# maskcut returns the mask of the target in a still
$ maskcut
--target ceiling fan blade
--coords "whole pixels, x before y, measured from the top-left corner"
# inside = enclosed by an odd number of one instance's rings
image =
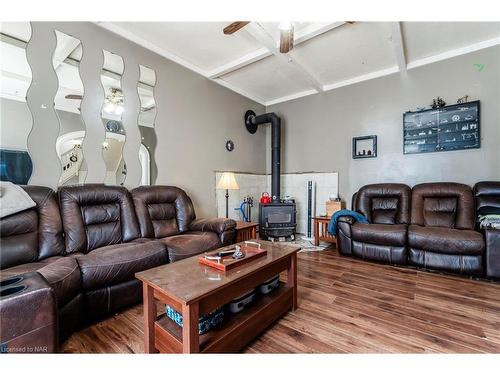
[[[233,34],[234,33],[239,30],[251,22],[249,21],[238,21],[230,24],[223,29],[223,33],[227,35]]]
[[[64,97],[67,99],[71,99],[82,100],[84,96],[80,95],[69,94]]]
[[[290,29],[284,30],[280,30],[280,53],[288,53],[292,48],[293,50],[294,38],[294,30],[293,25]]]

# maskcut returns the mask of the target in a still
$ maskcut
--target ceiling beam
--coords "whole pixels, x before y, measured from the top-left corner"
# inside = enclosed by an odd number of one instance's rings
[[[20,48],[25,49],[27,44],[27,42],[22,40],[0,32],[0,41],[7,43]]]
[[[398,64],[399,69],[402,73],[407,70],[407,62],[406,58],[404,42],[402,33],[401,24],[400,22],[391,22],[391,37],[396,59]]]
[[[294,44],[295,46],[329,31],[346,24],[346,22],[315,22],[304,28],[296,32],[294,38]]]
[[[484,49],[500,45],[500,36],[494,38],[482,41],[463,47],[458,48],[434,55],[411,61],[407,65],[407,69],[411,69],[430,64],[451,58],[474,52]]]
[[[229,73],[239,69],[243,67],[258,61],[272,55],[272,53],[266,48],[264,47],[259,49],[234,60],[217,68],[210,73],[209,74],[209,78],[213,79]]]
[[[268,48],[263,47],[223,65],[215,69],[209,73],[209,78],[214,79],[239,69],[272,55],[273,53]],[[294,40],[294,45],[296,46],[304,42],[329,31],[346,24],[345,22],[321,22],[317,23],[314,23],[300,30],[299,32],[295,33]],[[280,48],[278,42],[276,42],[276,48]]]
[[[65,40],[61,42],[61,44],[57,46],[53,56],[54,68],[56,71],[62,63],[75,51],[80,44],[80,40],[70,37]]]
[[[253,38],[263,45],[276,57],[281,61],[294,67],[296,71],[306,78],[318,92],[323,91],[323,85],[312,73],[312,72],[301,63],[298,60],[291,52],[285,53],[280,53],[279,48],[276,42],[262,26],[256,22],[253,22],[246,27],[245,31],[249,33]]]

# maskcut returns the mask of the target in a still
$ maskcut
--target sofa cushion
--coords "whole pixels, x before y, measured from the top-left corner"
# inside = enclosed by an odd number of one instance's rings
[[[409,221],[410,188],[406,185],[402,184],[386,183],[382,184],[376,184],[366,185],[359,189],[353,198],[353,209],[364,215],[370,223],[383,224],[407,224]]]
[[[411,213],[411,224],[432,227],[439,227],[459,229],[473,229],[475,219],[473,194],[471,188],[467,185],[456,183],[427,183],[416,185],[412,188]]]
[[[405,225],[368,224],[365,224],[357,222],[351,226],[352,239],[355,241],[373,244],[392,246],[403,246],[406,244],[407,226]]]
[[[76,260],[74,256],[63,257],[55,256],[56,257],[47,258],[39,262],[29,263],[3,270],[1,273],[2,279],[13,276],[36,271],[42,275],[53,289],[57,299],[60,308],[81,292],[81,282],[80,271]]]
[[[174,262],[179,260],[199,254],[222,246],[218,236],[215,232],[203,232],[194,231],[190,232],[186,232],[185,234],[168,237],[159,240],[167,245],[170,262]]]
[[[485,245],[484,239],[480,233],[472,230],[462,230],[438,227],[424,227],[416,225],[410,225],[408,229],[408,245],[412,248],[447,254],[459,254],[482,255],[484,251]]]
[[[36,203],[36,207],[5,217],[0,220],[0,269],[5,269],[24,264],[39,261],[43,259],[64,254],[64,243],[62,233],[62,225],[56,198],[54,191],[46,187],[29,185],[22,187]]]
[[[192,202],[188,195],[182,189],[172,186],[141,186],[131,190],[135,208],[138,218],[142,237],[151,238],[161,238],[174,235],[188,231],[190,223],[195,219],[195,214]]]
[[[83,289],[89,290],[106,287],[134,279],[135,273],[158,266],[169,262],[165,244],[157,241],[147,240],[142,240],[129,243],[108,246],[97,249],[88,254],[78,257],[78,262],[81,270]]]
[[[89,184],[80,186],[61,186],[58,191],[66,244],[66,253],[78,252],[87,253],[98,248],[131,241],[140,237],[140,230],[131,196],[125,187],[117,186],[108,186],[97,184]]]

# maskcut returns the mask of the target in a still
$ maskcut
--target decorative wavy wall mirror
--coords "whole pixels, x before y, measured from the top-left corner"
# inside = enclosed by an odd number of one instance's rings
[[[101,74],[101,81],[105,94],[101,115],[106,134],[105,140],[103,143],[102,153],[106,168],[106,172],[105,183],[123,185],[126,175],[126,166],[122,156],[123,150],[123,146],[126,140],[126,135],[121,121],[124,110],[124,96],[122,91],[121,80],[124,70],[124,63],[122,57],[105,50],[103,50],[104,62]]]
[[[154,127],[156,108],[154,89],[156,82],[156,73],[153,69],[138,65],[134,60],[129,67],[120,55],[106,50],[93,48],[92,43],[82,42],[79,38],[54,29],[48,24],[41,22],[1,23],[0,46],[2,54],[0,61],[1,96],[0,179],[22,184],[34,183],[53,187],[90,182],[133,186],[150,184],[156,180],[157,170],[153,155],[157,142]],[[130,168],[128,174],[125,159]]]
[[[20,184],[27,184],[31,176],[33,167],[31,158],[28,152],[27,139],[32,127],[32,117],[26,101],[27,91],[31,83],[32,77],[31,69],[26,59],[26,46],[31,37],[31,25],[27,22],[1,23],[0,36],[0,83],[0,105],[1,109],[0,128],[0,180],[9,181]]]
[[[153,69],[140,65],[140,76],[137,89],[140,101],[140,111],[138,121],[139,128],[141,135],[141,147],[139,153],[139,158],[143,169],[142,173],[141,184],[144,185],[155,184],[157,173],[157,169],[154,157],[157,142],[155,130],[154,131],[157,108],[154,93],[156,82],[156,73]]]
[[[57,45],[53,55],[53,66],[58,79],[58,89],[54,101],[56,112],[58,116],[60,129],[56,144],[56,151],[61,163],[61,171],[59,185],[67,185],[84,183],[87,172],[87,168],[82,151],[82,143],[85,137],[85,125],[82,120],[80,106],[84,93],[84,89],[79,70],[80,61],[82,57],[82,46],[80,40],[56,30]]]

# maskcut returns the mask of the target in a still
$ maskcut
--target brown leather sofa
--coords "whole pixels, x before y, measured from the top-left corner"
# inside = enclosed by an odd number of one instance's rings
[[[29,186],[23,187],[37,204],[34,208],[1,219],[0,258],[1,281],[8,281],[17,276],[25,278],[14,285],[35,284],[18,293],[7,295],[12,286],[2,286],[2,294],[0,298],[1,328],[0,338],[3,348],[14,344],[39,343],[42,334],[49,351],[57,347],[57,337],[61,342],[84,323],[100,318],[124,307],[142,301],[141,283],[133,276],[137,272],[232,243],[235,236],[235,222],[230,219],[206,219],[196,220],[193,205],[186,193],[179,188],[166,186],[141,187],[133,190],[133,195],[123,187],[98,185],[79,186],[61,187],[57,194],[47,187]],[[41,311],[33,304],[25,304],[36,289],[54,296],[55,306],[46,303]],[[52,335],[39,328],[44,324],[27,327],[25,321],[39,316],[46,317],[47,327],[52,327]],[[49,319],[53,311],[57,311],[57,319]],[[24,335],[26,339],[19,341],[19,335]]]
[[[500,182],[494,181],[486,181],[477,183],[474,187],[474,193],[476,201],[476,215],[496,214],[500,214]],[[500,229],[486,229],[482,231],[484,233],[486,250],[486,259],[485,264],[486,272],[486,276],[496,278],[500,278]]]
[[[353,201],[353,209],[366,217],[371,224],[356,223],[351,217],[340,217],[338,224],[338,231],[339,251],[343,254],[356,256],[367,259],[382,261],[393,264],[399,264],[403,265],[407,263],[407,249],[406,245],[407,227],[409,220],[410,188],[403,184],[373,184],[362,187],[355,195]]]
[[[479,277],[500,278],[500,231],[494,230],[488,231],[484,234],[474,229],[477,215],[473,192],[469,186],[456,183],[427,183],[414,186],[411,190],[403,184],[380,184],[363,186],[353,197],[353,209],[363,214],[371,224],[360,224],[345,216],[338,219],[338,237],[339,253],[392,264],[406,264],[418,267]],[[477,184],[474,190],[477,202],[478,212],[488,206],[500,207],[500,182],[485,182]]]

